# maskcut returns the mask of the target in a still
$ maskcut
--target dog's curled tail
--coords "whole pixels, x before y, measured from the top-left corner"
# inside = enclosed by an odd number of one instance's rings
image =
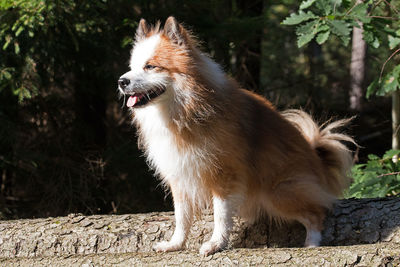
[[[349,124],[353,118],[343,119],[331,122],[329,121],[320,126],[315,122],[309,114],[301,110],[292,109],[283,112],[282,115],[299,130],[314,149],[322,161],[326,178],[327,189],[336,196],[341,196],[344,190],[349,186],[350,180],[349,174],[352,164],[352,156],[351,152],[343,142],[353,143],[356,147],[357,145],[353,138],[348,135],[334,131]]]

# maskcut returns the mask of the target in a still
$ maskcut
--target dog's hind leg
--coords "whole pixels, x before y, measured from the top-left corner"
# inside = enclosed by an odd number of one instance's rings
[[[321,231],[323,230],[323,226],[324,214],[318,215],[320,216],[311,215],[307,217],[305,216],[298,217],[297,220],[298,221],[303,224],[306,229],[306,237],[304,245],[306,247],[316,247],[320,246],[321,240]]]
[[[327,211],[334,201],[334,197],[325,191],[316,183],[310,179],[308,180],[305,176],[303,180],[294,178],[278,184],[268,196],[269,201],[272,205],[273,213],[279,217],[286,220],[296,220],[303,224],[307,231],[305,243],[305,247],[316,247],[320,245],[321,239],[321,232],[323,229],[323,223]]]

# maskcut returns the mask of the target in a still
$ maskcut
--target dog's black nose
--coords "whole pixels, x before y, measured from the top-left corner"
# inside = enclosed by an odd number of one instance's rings
[[[120,78],[118,81],[118,85],[123,89],[124,89],[130,84],[130,80],[126,78]]]

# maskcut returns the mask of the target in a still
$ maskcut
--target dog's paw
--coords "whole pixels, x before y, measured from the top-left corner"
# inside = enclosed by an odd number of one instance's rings
[[[179,243],[168,241],[157,242],[153,247],[153,251],[154,250],[157,252],[168,252],[181,250],[183,246],[184,245]]]
[[[319,231],[311,230],[309,231],[307,231],[307,235],[306,237],[305,244],[304,246],[308,248],[318,247],[320,246],[321,238],[321,234]]]
[[[199,251],[201,255],[207,256],[213,254],[222,250],[225,249],[226,245],[226,242],[211,241],[211,240],[207,242],[206,242],[201,246],[200,251]]]

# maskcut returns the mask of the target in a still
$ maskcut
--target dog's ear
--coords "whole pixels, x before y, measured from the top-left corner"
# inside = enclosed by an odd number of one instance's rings
[[[176,19],[172,16],[171,16],[167,18],[167,19],[164,26],[164,34],[174,43],[180,46],[182,46],[188,43],[188,34],[182,25],[179,24]]]
[[[149,32],[150,30],[148,25],[146,21],[142,18],[139,22],[138,28],[137,28],[135,37],[136,41],[138,41],[144,39]]]

